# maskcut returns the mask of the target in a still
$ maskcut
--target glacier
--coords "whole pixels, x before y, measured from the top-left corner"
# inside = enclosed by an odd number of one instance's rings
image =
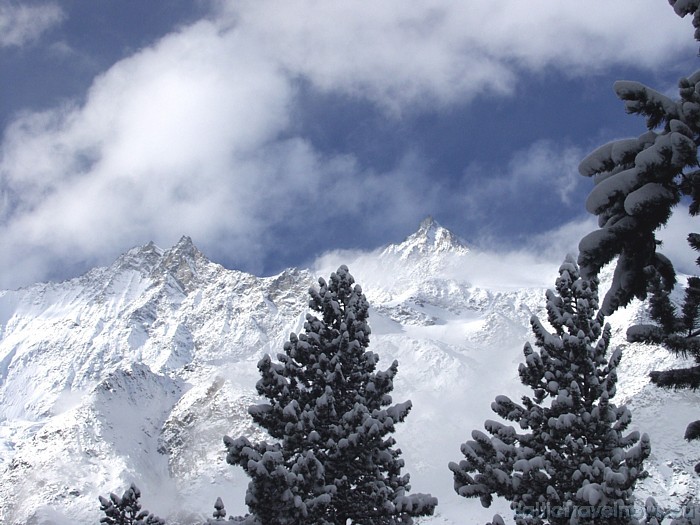
[[[288,269],[275,276],[260,277],[228,269],[207,259],[188,236],[166,251],[151,243],[129,250],[108,267],[96,268],[80,277],[60,283],[39,283],[22,289],[0,291],[0,522],[10,524],[41,524],[96,523],[100,518],[98,495],[123,491],[132,481],[141,488],[143,506],[174,524],[200,522],[210,515],[217,496],[222,498],[229,514],[244,515],[245,474],[225,462],[224,434],[258,439],[265,436],[247,415],[247,407],[256,402],[257,361],[266,353],[276,355],[292,331],[300,332],[307,309],[307,289],[341,263],[347,264],[370,301],[371,349],[380,355],[380,365],[399,360],[394,401],[412,400],[414,409],[394,436],[404,455],[413,491],[433,493],[440,501],[436,514],[420,523],[461,524],[486,522],[497,511],[509,515],[507,502],[497,501],[488,509],[454,494],[448,462],[460,459],[459,445],[493,416],[489,406],[497,395],[519,396],[525,392],[516,374],[525,341],[530,340],[529,317],[544,314],[544,289],[553,283],[557,267],[552,265],[550,282],[514,283],[494,265],[492,274],[484,279],[483,255],[429,217],[406,240],[370,252],[338,254],[344,261],[325,256],[313,269]],[[700,394],[690,391],[664,391],[649,384],[647,373],[683,362],[657,347],[624,341],[627,325],[646,320],[644,306],[635,302],[609,319],[614,331],[613,346],[623,349],[616,403],[627,402],[633,414],[632,428],[651,435],[650,477],[637,488],[641,502],[650,494],[669,509],[679,508],[698,492],[700,481],[693,468],[700,455],[697,445],[683,441],[683,432],[698,406]]]

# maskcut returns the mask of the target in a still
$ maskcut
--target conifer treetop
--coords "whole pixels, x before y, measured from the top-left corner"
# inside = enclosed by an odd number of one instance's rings
[[[514,425],[488,419],[484,425],[486,433],[474,429],[471,440],[462,445],[463,460],[448,466],[453,471],[455,492],[465,497],[478,497],[484,506],[489,507],[495,495],[510,500],[517,524],[568,523],[575,508],[606,510],[606,514],[588,519],[578,519],[577,523],[601,523],[634,524],[635,520],[621,511],[632,509],[634,483],[644,476],[643,462],[650,453],[648,437],[635,432],[624,434],[632,419],[626,406],[616,406],[613,402],[621,353],[617,350],[607,357],[611,333],[609,325],[601,327],[602,317],[598,314],[597,279],[582,279],[573,258],[568,258],[560,268],[555,290],[545,294],[550,330],[534,315],[530,321],[536,342],[524,346],[524,361],[518,369],[522,383],[534,391],[518,403],[503,395],[497,396],[491,409],[504,420]],[[552,508],[557,509],[557,516],[550,512]]]
[[[412,517],[432,514],[438,501],[430,495],[410,494],[409,475],[400,473],[404,463],[392,437],[396,424],[404,421],[412,407],[410,401],[392,405],[393,380],[399,369],[395,360],[387,370],[377,371],[378,356],[369,350],[368,302],[346,266],[341,266],[327,281],[319,278],[318,289],[309,290],[310,302],[303,333],[292,333],[276,361],[267,355],[257,364],[261,377],[255,388],[267,401],[249,408],[249,412],[255,422],[265,429],[276,443],[252,443],[244,437],[236,439],[225,438],[228,462],[241,467],[252,477],[245,500],[258,523],[345,523],[349,518],[358,523],[375,524],[412,524]]]

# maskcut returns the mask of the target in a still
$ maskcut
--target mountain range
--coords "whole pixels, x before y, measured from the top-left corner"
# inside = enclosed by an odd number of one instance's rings
[[[257,361],[266,353],[276,356],[291,332],[301,332],[308,302],[308,289],[340,264],[347,264],[370,301],[371,350],[380,355],[379,369],[399,360],[394,401],[413,400],[413,410],[394,436],[403,453],[414,491],[433,493],[440,501],[436,515],[422,522],[449,524],[484,523],[498,510],[508,516],[508,502],[498,501],[489,509],[455,495],[447,462],[461,459],[460,444],[493,415],[489,405],[499,393],[515,398],[525,393],[516,373],[525,341],[530,340],[529,320],[533,313],[544,317],[544,285],[515,283],[502,264],[484,269],[485,256],[429,217],[405,241],[364,253],[342,252],[321,257],[312,269],[288,269],[275,276],[260,277],[228,269],[207,259],[188,236],[166,251],[151,243],[129,250],[108,267],[96,268],[70,281],[41,283],[17,290],[0,291],[0,522],[10,524],[55,524],[96,523],[100,518],[98,495],[122,492],[132,481],[141,489],[143,506],[174,524],[202,522],[212,512],[215,499],[221,496],[230,514],[245,514],[246,475],[226,463],[222,436],[265,438],[247,414],[247,407],[256,402]],[[642,502],[650,494],[669,509],[679,508],[698,492],[700,482],[692,467],[700,457],[700,448],[681,439],[686,425],[696,414],[700,394],[690,391],[665,391],[648,384],[648,372],[682,363],[658,347],[625,342],[626,326],[646,318],[644,305],[635,303],[611,317],[613,345],[624,347],[616,403],[628,403],[633,415],[632,427],[651,435],[652,453],[647,469],[651,475],[637,489]],[[551,287],[557,268],[551,268]]]

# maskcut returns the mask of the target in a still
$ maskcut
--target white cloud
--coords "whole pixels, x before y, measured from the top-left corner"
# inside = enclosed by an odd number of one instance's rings
[[[690,22],[681,20],[657,1],[626,0],[611,5],[603,0],[587,3],[585,10],[574,2],[415,3],[409,11],[402,2],[234,2],[223,5],[219,17],[184,27],[110,68],[94,81],[82,105],[66,105],[44,112],[23,114],[6,129],[0,151],[0,244],[0,288],[52,276],[58,266],[103,263],[128,247],[152,239],[165,246],[187,233],[212,256],[225,252],[240,265],[254,270],[270,247],[292,241],[272,234],[274,229],[303,225],[322,251],[327,222],[352,216],[351,227],[390,231],[416,215],[461,204],[459,196],[432,183],[418,157],[407,152],[403,162],[384,174],[360,166],[351,155],[324,156],[292,129],[297,80],[302,77],[315,87],[375,102],[393,119],[408,111],[437,110],[455,102],[463,103],[482,93],[516,93],[519,72],[553,66],[577,77],[610,64],[628,63],[652,67],[692,45]],[[511,165],[508,181],[526,187],[529,182],[548,183],[565,200],[573,183],[565,177],[578,151],[571,148],[558,152],[552,143],[537,143]],[[30,27],[45,28],[60,21],[60,10],[47,4]],[[18,42],[30,42],[29,24],[24,23],[21,35],[11,37]]]
[[[517,93],[519,72],[524,69],[538,71],[549,66],[559,68],[571,76],[583,78],[593,71],[620,64],[634,64],[652,68],[668,61],[669,56],[681,49],[694,52],[691,22],[677,18],[668,6],[654,0],[590,1],[585,4],[566,2],[505,0],[500,2],[458,2],[438,4],[428,0],[412,2],[410,10],[399,0],[351,3],[336,1],[309,4],[305,2],[222,2],[238,28],[261,45],[286,68],[311,80],[317,87],[369,98],[387,109],[397,112],[450,103],[480,94]]]
[[[505,169],[495,161],[491,165],[472,164],[464,171],[462,184],[464,188],[462,199],[470,213],[482,214],[493,208],[495,202],[523,202],[523,195],[539,195],[542,199],[553,195],[566,205],[572,204],[572,193],[587,181],[578,174],[578,165],[583,156],[583,150],[577,147],[559,144],[549,140],[538,140],[526,148],[514,152]]]
[[[508,177],[512,187],[534,184],[543,184],[551,187],[563,203],[571,204],[571,196],[581,179],[578,173],[578,166],[583,155],[582,150],[576,147],[556,145],[550,141],[541,140],[534,143],[527,149],[521,152],[517,152],[509,164],[510,173]]]
[[[597,220],[594,216],[587,215],[587,216],[567,222],[549,231],[536,234],[531,237],[527,242],[527,250],[532,253],[536,253],[539,257],[550,260],[558,264],[564,261],[565,255],[570,254],[577,258],[578,252],[578,243],[585,235],[598,228],[597,224]]]
[[[37,5],[20,5],[3,1],[0,5],[0,47],[20,47],[36,41],[44,32],[62,22],[66,16],[59,5],[52,3]]]
[[[578,253],[578,242],[584,235],[597,228],[595,218],[586,216],[567,222],[553,229],[532,235],[522,240],[519,247],[504,247],[499,240],[480,238],[477,242],[475,265],[478,269],[476,281],[483,285],[498,287],[499,283],[518,288],[528,286],[552,287],[559,267],[568,254],[576,257]]]

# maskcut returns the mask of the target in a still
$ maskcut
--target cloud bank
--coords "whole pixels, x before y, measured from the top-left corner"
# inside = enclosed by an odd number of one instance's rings
[[[376,236],[403,230],[423,215],[442,209],[460,210],[466,197],[433,184],[426,161],[410,150],[388,171],[362,167],[351,152],[329,154],[318,150],[295,126],[300,85],[365,101],[398,125],[406,114],[449,111],[478,97],[517,96],[520,75],[554,69],[575,79],[618,64],[654,69],[679,53],[695,53],[690,26],[659,0],[591,1],[583,8],[574,2],[510,1],[494,3],[415,3],[410,11],[400,1],[366,3],[324,2],[216,2],[209,18],[184,26],[109,68],[93,81],[84,99],[40,112],[26,110],[3,131],[0,155],[0,288],[23,285],[35,280],[65,276],[76,268],[105,263],[128,247],[153,240],[165,247],[188,233],[211,256],[251,271],[260,271],[274,253],[282,257],[300,245],[317,254],[336,242],[338,229],[351,228]],[[461,189],[475,192],[482,208],[496,191],[495,183],[507,183],[526,191],[532,184],[551,183],[560,199],[569,199],[574,184],[564,177],[580,151],[545,141],[513,155],[505,179],[488,182],[464,172]],[[2,7],[0,25],[25,20],[3,37],[3,45],[24,45],[61,20],[61,10],[46,3],[28,25],[25,14]]]

